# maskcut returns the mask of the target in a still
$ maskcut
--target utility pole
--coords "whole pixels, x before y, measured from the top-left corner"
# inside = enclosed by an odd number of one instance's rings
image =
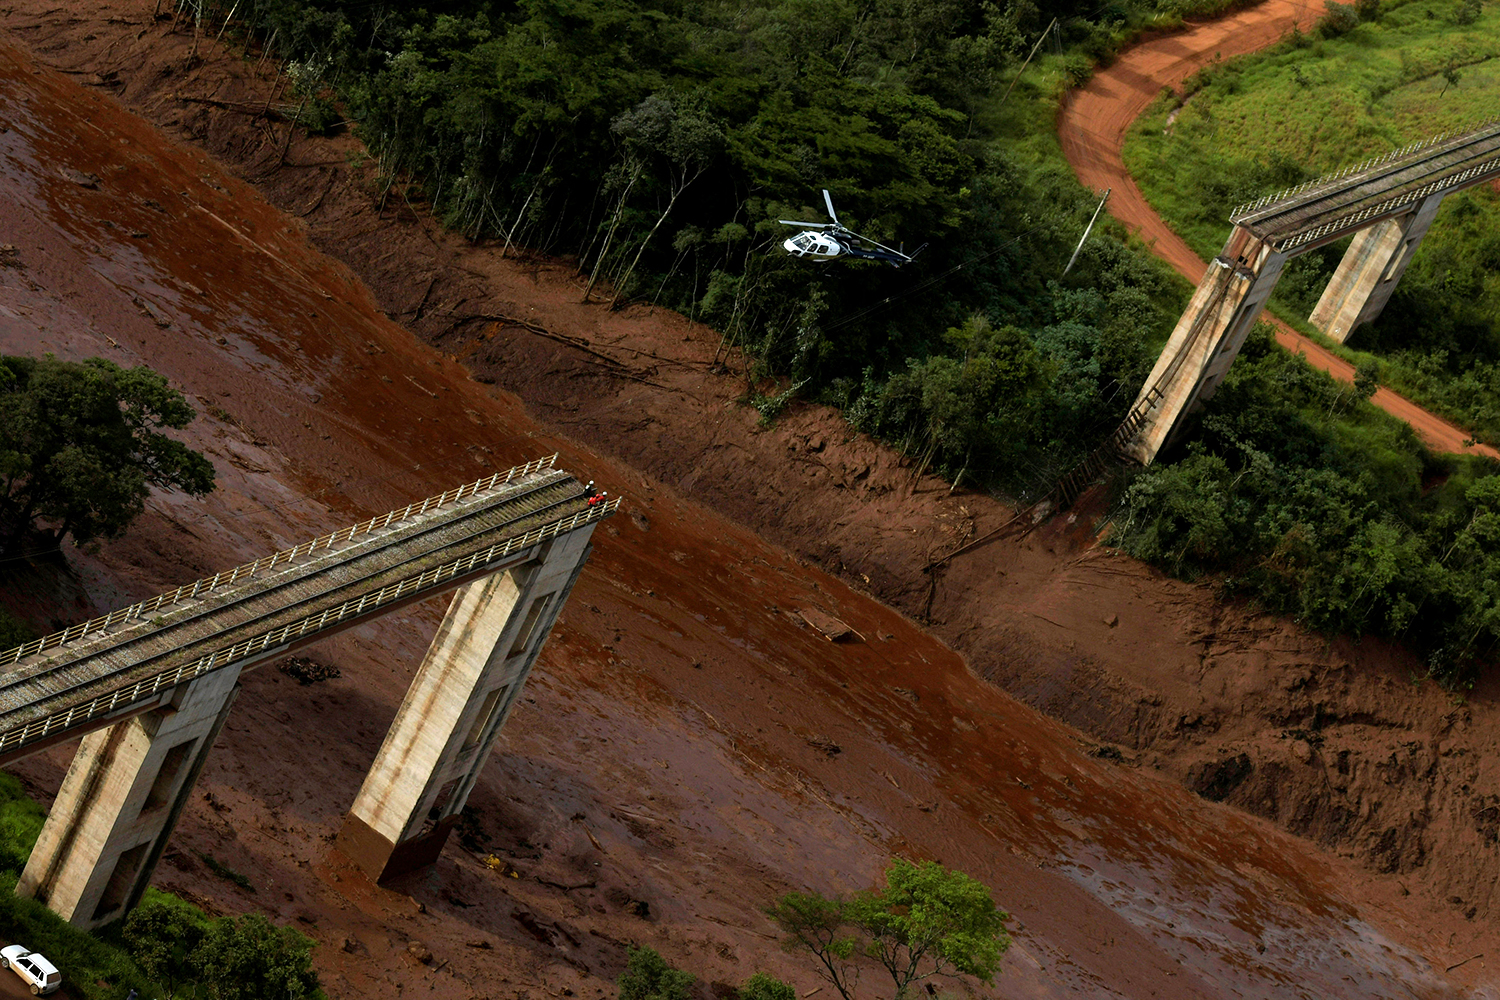
[[[1058,28],[1058,22],[1055,16],[1052,21],[1037,40],[1016,76],[1012,81],[1002,99],[1001,104],[1005,103],[1020,77],[1040,46],[1052,32]]]
[[[1086,229],[1063,272],[1065,276],[1072,268],[1091,230],[1111,193],[1112,189],[1106,189]]]

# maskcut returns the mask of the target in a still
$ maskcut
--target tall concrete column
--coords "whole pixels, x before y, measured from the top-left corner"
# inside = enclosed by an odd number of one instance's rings
[[[1355,329],[1378,318],[1436,215],[1444,194],[1437,193],[1417,202],[1413,211],[1362,230],[1354,238],[1310,317],[1310,323],[1342,344]]]
[[[456,593],[340,832],[339,846],[374,879],[384,881],[436,861],[498,735],[590,551],[591,526],[553,539],[539,560],[467,585]]]
[[[1237,226],[1219,257],[1212,261],[1131,410],[1132,416],[1141,415],[1138,430],[1121,448],[1123,454],[1145,466],[1171,441],[1183,418],[1211,398],[1238,353],[1278,281],[1287,258]]]
[[[17,894],[37,899],[77,927],[90,929],[122,917],[141,897],[238,691],[239,668],[230,666],[181,685],[164,706],[84,737],[17,885]]]

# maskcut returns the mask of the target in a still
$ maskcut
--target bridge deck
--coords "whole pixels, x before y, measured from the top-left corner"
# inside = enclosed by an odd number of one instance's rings
[[[1282,252],[1335,240],[1353,230],[1410,210],[1409,205],[1432,194],[1465,188],[1500,176],[1500,120],[1494,120],[1479,128],[1456,135],[1441,136],[1236,209],[1230,220]]]
[[[21,748],[65,738],[147,709],[160,702],[161,693],[210,670],[260,660],[399,604],[418,600],[525,559],[545,539],[583,527],[613,513],[619,501],[589,507],[580,484],[548,459],[521,467],[185,587],[4,654],[0,660],[16,666],[0,675],[0,759],[13,759]]]

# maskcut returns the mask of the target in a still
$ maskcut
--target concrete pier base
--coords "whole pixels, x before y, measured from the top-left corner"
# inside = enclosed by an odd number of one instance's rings
[[[1241,228],[1235,228],[1220,256],[1211,262],[1131,411],[1144,414],[1138,429],[1120,450],[1129,458],[1146,466],[1170,443],[1183,418],[1211,398],[1238,353],[1278,281],[1287,258]]]
[[[238,686],[239,668],[226,668],[181,685],[164,706],[84,737],[17,885],[17,894],[37,899],[77,927],[91,929],[120,918],[140,899],[233,702]]]
[[[376,881],[385,881],[436,861],[492,747],[590,551],[591,527],[552,539],[537,560],[467,585],[456,593],[339,834],[340,848]]]
[[[1438,193],[1417,202],[1413,212],[1383,221],[1357,233],[1309,318],[1313,325],[1340,343],[1346,342],[1350,334],[1361,325],[1374,321],[1385,307],[1438,211],[1444,194]]]

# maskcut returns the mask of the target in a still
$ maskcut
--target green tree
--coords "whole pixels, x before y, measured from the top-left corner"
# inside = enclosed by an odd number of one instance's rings
[[[721,126],[706,112],[702,98],[682,98],[666,93],[650,95],[633,109],[617,117],[611,125],[611,131],[636,152],[635,157],[664,163],[667,200],[654,225],[641,241],[634,257],[617,284],[613,307],[625,289],[647,246],[670,214],[685,190],[702,175],[722,148],[724,139]]]
[[[797,994],[794,988],[785,982],[763,972],[756,972],[736,991],[738,1000],[797,1000]]]
[[[1378,361],[1372,359],[1356,366],[1353,384],[1357,395],[1363,399],[1367,400],[1373,397],[1379,386],[1380,380],[1380,369]]]
[[[0,555],[17,552],[33,530],[42,525],[56,544],[70,534],[78,545],[97,537],[117,537],[143,509],[151,487],[177,488],[197,497],[212,491],[215,473],[209,460],[161,432],[160,428],[182,429],[196,413],[163,376],[141,365],[127,370],[100,358],[68,363],[48,355],[43,358],[0,356]]]
[[[870,937],[864,951],[878,960],[892,977],[896,998],[908,997],[913,983],[935,975],[969,975],[990,985],[1010,941],[1004,925],[1010,916],[995,905],[988,887],[964,873],[950,870],[930,860],[919,865],[898,858],[888,867],[886,889],[857,894],[847,914]]]
[[[1448,65],[1442,72],[1445,83],[1443,89],[1440,93],[1440,98],[1445,95],[1447,89],[1451,87],[1455,87],[1459,84],[1461,77],[1461,73],[1455,65]]]
[[[323,997],[316,973],[311,966],[311,941],[291,928],[274,926],[260,914],[247,914],[237,919],[225,917],[215,921],[188,958],[188,964],[216,1000],[301,1000]]]
[[[122,935],[134,958],[146,975],[174,990],[187,966],[187,958],[203,939],[204,931],[199,920],[195,920],[193,911],[173,898],[152,893],[127,916],[122,928]]]
[[[813,893],[790,892],[765,911],[784,932],[783,946],[789,951],[810,951],[818,961],[818,974],[834,986],[845,1000],[853,1000],[853,991],[858,979],[858,970],[852,960],[858,941],[847,926],[846,903]]]
[[[858,893],[848,901],[829,900],[815,894],[788,893],[768,912],[787,935],[788,948],[813,950],[823,968],[819,972],[851,1000],[853,985],[849,960],[856,950],[878,962],[891,975],[896,1000],[909,997],[915,983],[933,976],[974,976],[989,985],[1010,942],[1004,925],[1010,916],[995,905],[989,889],[972,877],[929,861],[918,864],[895,858],[886,872],[886,887]]]
[[[691,974],[673,967],[655,950],[647,946],[633,946],[628,949],[627,968],[617,981],[619,989],[619,1000],[689,1000],[691,987],[695,979]]]

